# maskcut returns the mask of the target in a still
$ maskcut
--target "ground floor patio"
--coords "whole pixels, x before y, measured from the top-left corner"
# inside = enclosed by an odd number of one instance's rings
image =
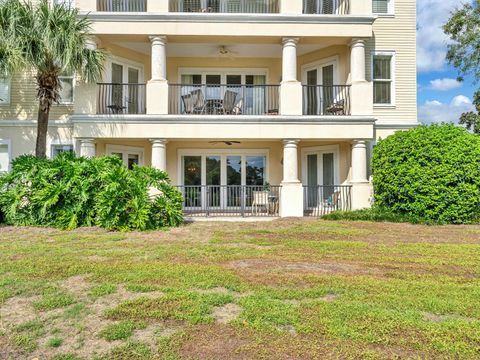
[[[151,166],[167,171],[172,182],[184,195],[184,214],[189,217],[260,217],[321,216],[332,211],[353,209],[367,206],[371,192],[368,176],[369,142],[361,140],[337,141],[302,141],[293,139],[263,140],[248,140],[214,139],[210,140],[144,139],[92,139],[78,139],[76,144],[77,152],[84,156],[114,155],[119,157],[131,168],[134,164]]]

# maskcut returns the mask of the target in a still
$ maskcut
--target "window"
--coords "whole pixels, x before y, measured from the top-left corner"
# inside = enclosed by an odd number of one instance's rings
[[[52,144],[51,147],[51,157],[52,159],[59,155],[61,153],[68,152],[72,152],[74,151],[73,146],[72,144]]]
[[[394,105],[393,93],[394,91],[394,78],[393,74],[394,62],[394,53],[374,53],[373,58],[373,63],[372,72],[374,92],[373,101],[374,99],[374,104],[385,105]]]
[[[10,140],[1,140],[0,138],[0,174],[9,171],[10,161],[11,150],[10,147]]]
[[[10,79],[0,78],[0,105],[9,104],[10,102]]]
[[[393,6],[394,8],[393,1],[395,0],[373,0],[372,9],[374,14],[393,14],[394,11]]]
[[[60,92],[60,104],[72,104],[73,102],[73,94],[74,80],[74,76],[72,75],[60,75],[59,78],[60,83],[61,87]]]

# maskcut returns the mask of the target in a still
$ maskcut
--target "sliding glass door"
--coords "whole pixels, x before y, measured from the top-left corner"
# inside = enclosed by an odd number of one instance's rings
[[[336,179],[336,156],[335,152],[329,151],[313,151],[307,153],[304,158],[305,167],[304,170],[305,184],[307,187],[307,196],[306,200],[308,208],[315,208],[329,201],[335,191]]]

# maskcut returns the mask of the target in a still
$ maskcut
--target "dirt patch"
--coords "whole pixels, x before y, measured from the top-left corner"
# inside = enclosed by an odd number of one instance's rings
[[[310,273],[333,274],[366,274],[379,273],[380,269],[368,268],[353,264],[343,263],[337,262],[333,263],[326,262],[318,263],[296,262],[287,262],[270,260],[254,259],[249,260],[243,260],[231,262],[230,267],[239,270],[262,271],[275,271],[273,272],[282,271],[291,272]]]
[[[32,304],[41,298],[39,296],[29,297],[30,298],[22,297],[14,297],[7,300],[0,308],[0,327],[4,328],[11,324],[18,325],[18,324],[33,320],[37,318],[35,311]]]
[[[63,289],[70,293],[71,293],[77,297],[84,297],[88,290],[91,286],[85,279],[85,275],[81,275],[77,276],[71,277],[63,281],[60,285]]]
[[[233,292],[228,289],[223,287],[214,287],[216,288],[204,289],[197,289],[193,290],[201,294],[230,294]]]
[[[442,315],[425,312],[424,314],[423,312],[423,317],[424,321],[438,323],[455,320],[468,321],[477,321],[477,319],[466,317],[465,317],[458,315]]]
[[[227,324],[234,320],[238,318],[242,311],[241,307],[235,304],[231,303],[230,303],[223,306],[214,308],[213,313],[213,315],[216,321],[217,322],[221,324]]]

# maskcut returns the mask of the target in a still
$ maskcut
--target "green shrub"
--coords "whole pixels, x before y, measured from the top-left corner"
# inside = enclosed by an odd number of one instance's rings
[[[49,226],[65,229],[96,225],[111,230],[137,230],[156,229],[167,226],[176,226],[182,222],[181,193],[170,184],[167,173],[151,168],[136,167],[132,170],[127,169],[121,160],[116,157],[78,158],[69,153],[64,153],[52,160],[42,159],[27,155],[19,157],[12,162],[12,171],[0,177],[0,209],[3,213],[7,224],[16,225]],[[150,188],[158,189],[158,196],[149,196]]]
[[[423,126],[404,132],[399,132],[379,142],[374,150],[372,164],[376,206],[408,218],[414,222],[454,223],[454,224],[479,222],[480,216],[480,137],[453,125],[439,125]]]
[[[327,214],[322,217],[322,219],[327,220],[331,220],[338,221],[342,220],[355,221],[388,222],[396,222],[400,223],[411,222],[418,222],[413,219],[407,215],[401,215],[393,212],[387,209],[384,209],[375,206],[371,208],[353,211],[338,211]]]

